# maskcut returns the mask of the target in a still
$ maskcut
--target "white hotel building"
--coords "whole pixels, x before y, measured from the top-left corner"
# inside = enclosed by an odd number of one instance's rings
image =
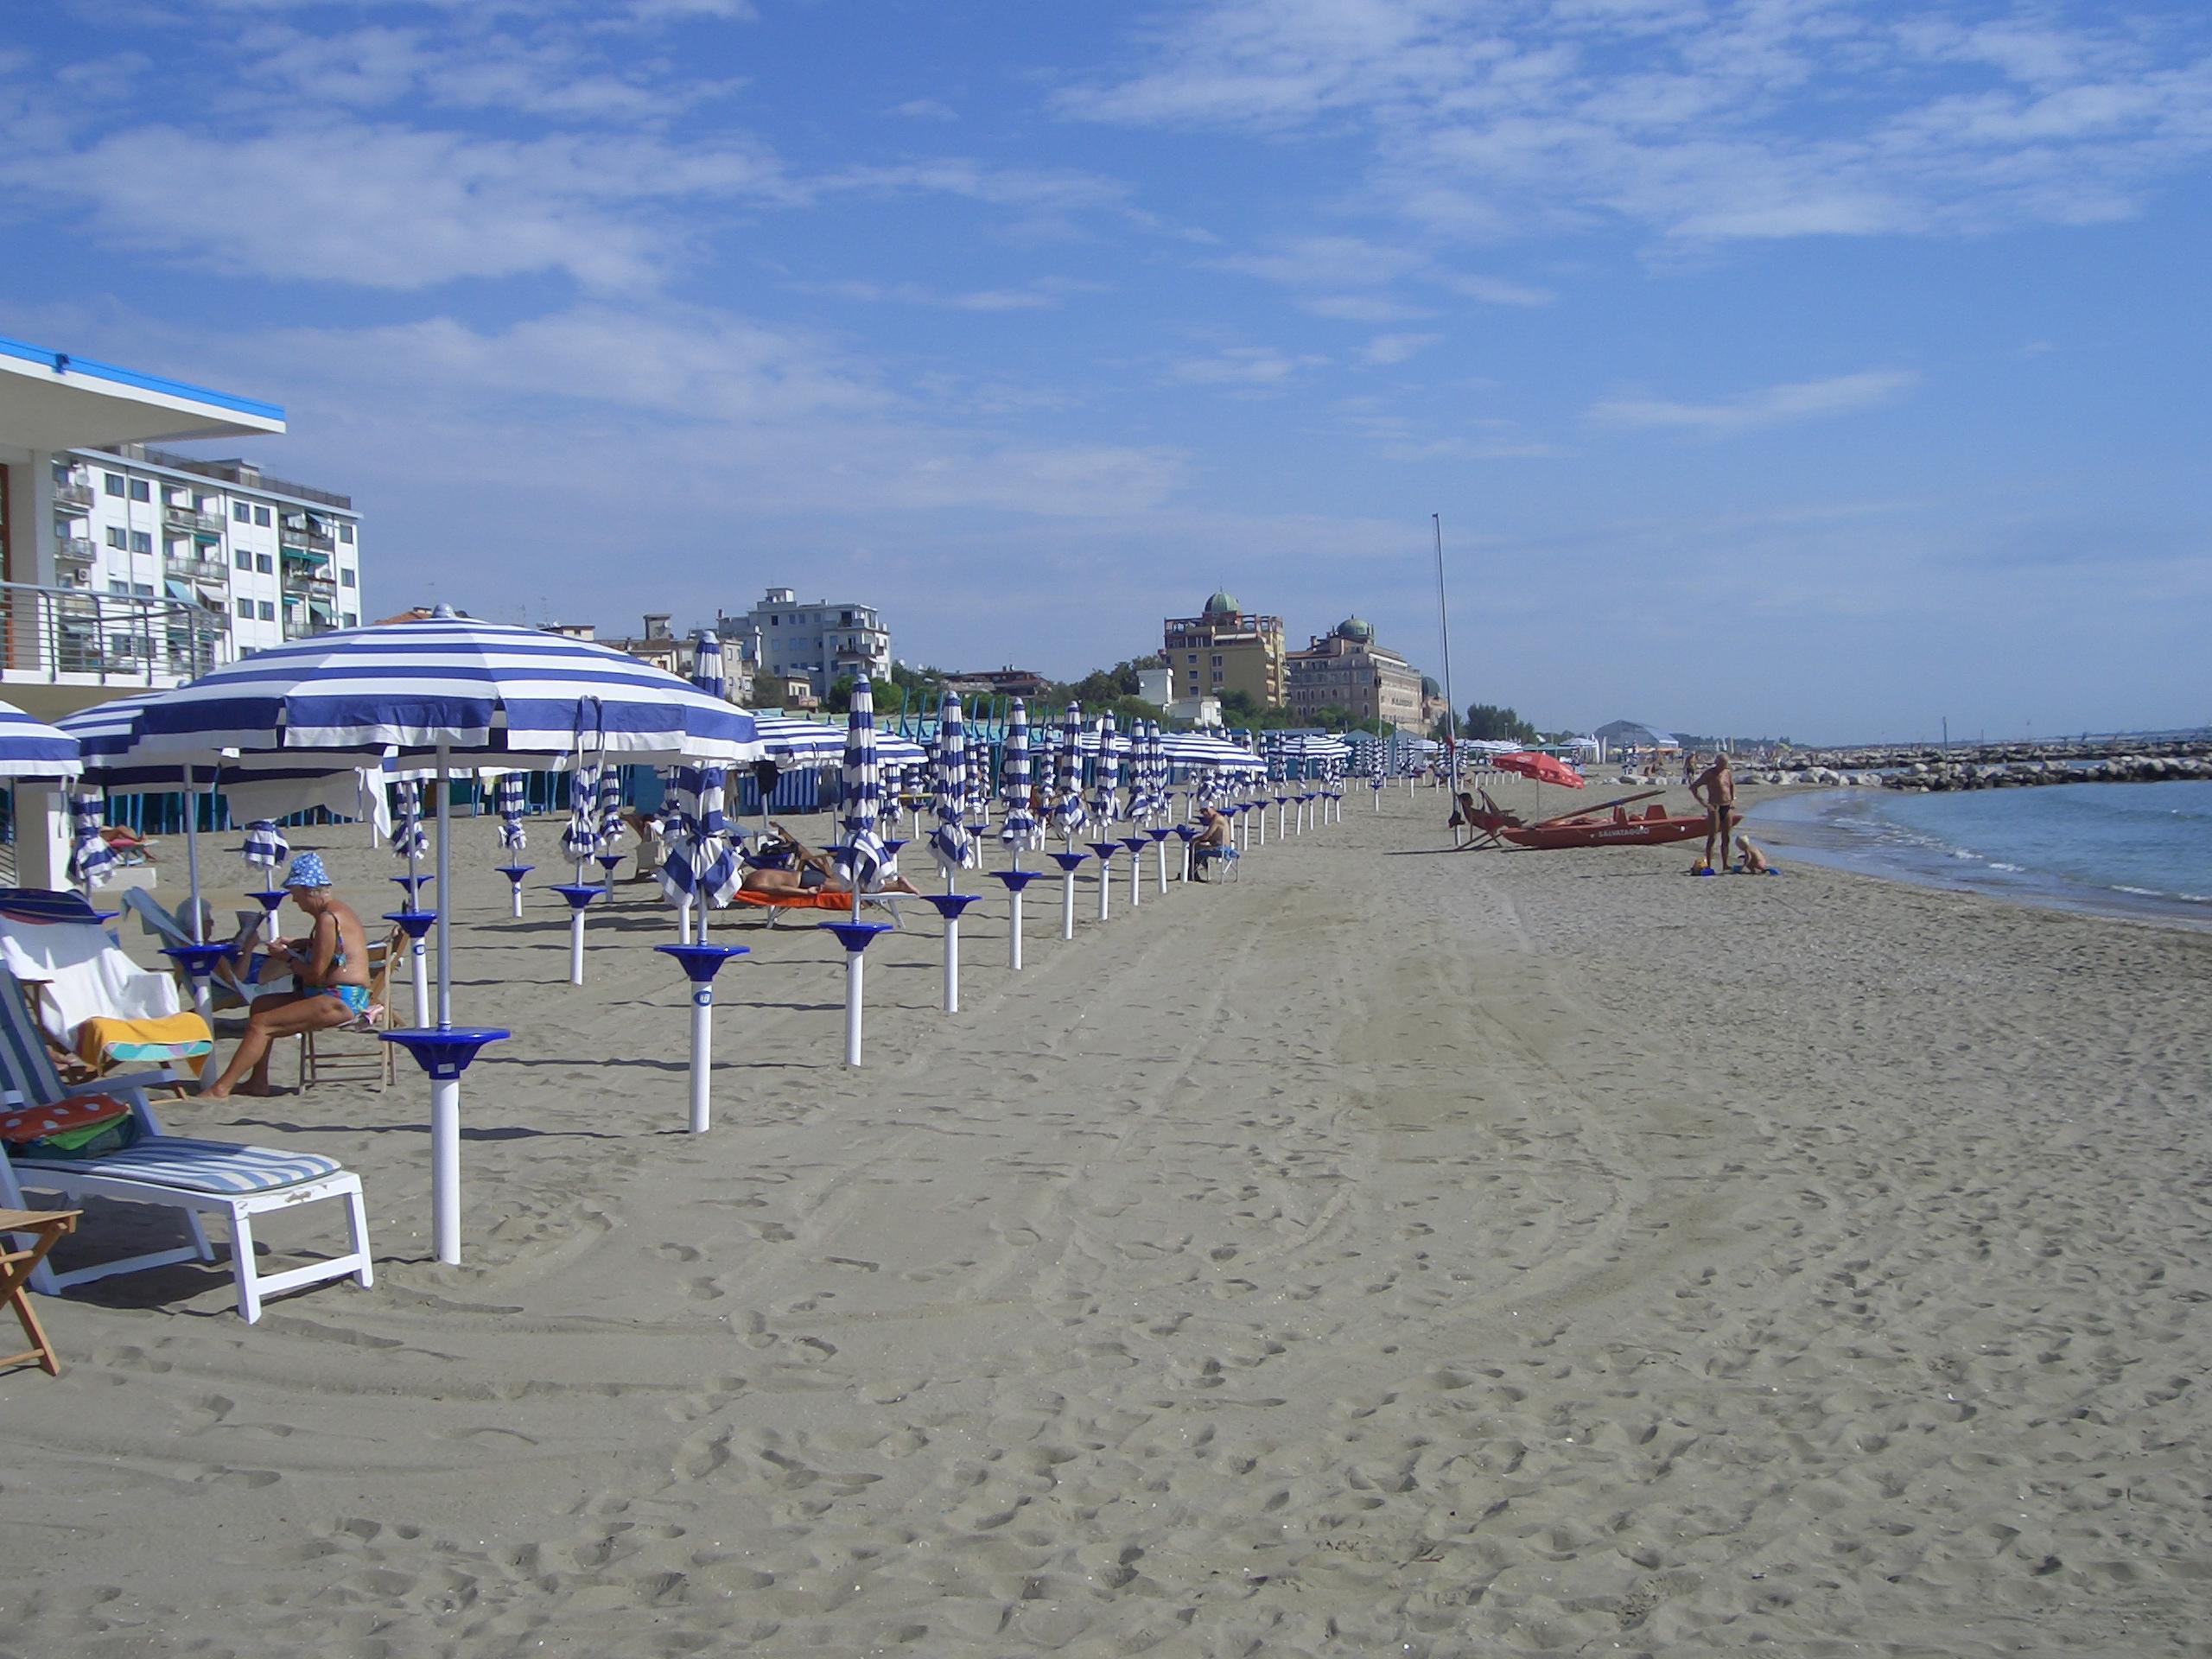
[[[793,588],[767,588],[764,600],[743,616],[717,615],[715,631],[721,639],[736,640],[748,662],[769,675],[806,677],[816,696],[824,696],[836,680],[849,677],[880,679],[888,675],[891,665],[890,636],[874,607],[851,602],[798,601]]]

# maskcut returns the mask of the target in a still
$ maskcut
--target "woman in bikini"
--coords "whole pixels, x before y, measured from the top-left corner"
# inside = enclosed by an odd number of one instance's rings
[[[347,1024],[368,1010],[367,944],[362,925],[353,909],[334,895],[320,855],[309,852],[293,858],[284,885],[292,900],[311,920],[311,931],[304,940],[275,942],[268,948],[270,962],[292,974],[297,989],[257,997],[250,1007],[245,1030],[222,1075],[202,1090],[204,1096],[220,1099],[237,1092],[257,1096],[270,1095],[269,1063],[276,1039]]]
[[[769,895],[792,895],[820,892],[849,893],[851,886],[829,854],[810,850],[780,823],[772,824],[779,839],[765,846],[760,856],[763,861],[747,870],[741,882],[742,890]],[[881,891],[904,894],[915,894],[918,890],[903,878],[893,876],[881,881]]]

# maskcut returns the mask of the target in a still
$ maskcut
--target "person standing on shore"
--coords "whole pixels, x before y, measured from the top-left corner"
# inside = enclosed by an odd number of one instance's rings
[[[1717,753],[1714,761],[1695,778],[1690,787],[1691,795],[1707,809],[1708,825],[1702,859],[1697,869],[1707,873],[1719,868],[1715,858],[1725,861],[1734,820],[1734,784],[1727,754]]]

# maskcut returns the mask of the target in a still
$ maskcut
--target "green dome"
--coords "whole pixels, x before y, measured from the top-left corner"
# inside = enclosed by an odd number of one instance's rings
[[[1239,613],[1240,608],[1234,598],[1224,591],[1217,590],[1205,601],[1202,613],[1205,615],[1235,614]]]
[[[1355,615],[1340,623],[1335,631],[1339,637],[1348,641],[1358,643],[1371,643],[1374,638],[1373,626]]]
[[[1441,696],[1441,687],[1436,679],[1432,677],[1424,676],[1422,679],[1422,692],[1424,696],[1433,697]]]

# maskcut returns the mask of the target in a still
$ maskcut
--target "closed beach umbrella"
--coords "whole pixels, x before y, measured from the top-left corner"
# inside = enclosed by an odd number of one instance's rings
[[[422,812],[422,786],[418,781],[406,780],[394,785],[395,806],[391,840],[394,854],[408,859],[411,864],[427,849],[428,842]]]
[[[938,822],[929,838],[931,854],[951,887],[958,870],[974,866],[977,861],[974,842],[964,824],[968,804],[968,765],[963,712],[958,696],[947,694],[940,706],[937,748],[936,786],[933,811]]]
[[[264,818],[252,821],[246,827],[241,856],[249,867],[270,873],[272,887],[274,872],[284,866],[291,855],[289,842],[275,820]]]
[[[881,793],[877,760],[872,684],[865,677],[856,680],[851,691],[842,771],[844,808],[842,822],[849,840],[838,851],[850,883],[856,916],[861,893],[879,888],[883,879],[895,873],[895,863],[878,834]]]
[[[68,875],[90,893],[111,880],[118,860],[101,834],[105,795],[98,789],[79,788],[71,795],[72,848],[67,862]]]
[[[1103,831],[1108,829],[1120,815],[1119,789],[1121,762],[1116,749],[1115,722],[1110,713],[1101,715],[1096,729],[1097,755],[1093,802],[1095,816]]]
[[[569,773],[571,812],[563,835],[563,849],[578,867],[578,880],[582,880],[582,864],[599,850],[600,841],[595,807],[599,768],[585,765],[580,752]]]
[[[497,804],[500,823],[499,834],[501,849],[512,852],[520,852],[526,848],[526,834],[524,825],[524,779],[519,772],[507,772],[499,777],[496,788]]]
[[[1088,820],[1080,795],[1082,735],[1080,705],[1071,702],[1064,712],[1058,755],[1058,793],[1052,813],[1052,830],[1070,843],[1085,827]]]
[[[1007,808],[1000,836],[1013,855],[1017,867],[1021,852],[1036,850],[1043,845],[1043,833],[1032,809],[1032,790],[1027,719],[1024,702],[1015,698],[1009,711],[1003,771],[1003,798]]]
[[[696,635],[694,666],[690,678],[692,684],[706,695],[718,700],[726,698],[727,688],[723,658],[719,639],[711,631],[702,630]]]

